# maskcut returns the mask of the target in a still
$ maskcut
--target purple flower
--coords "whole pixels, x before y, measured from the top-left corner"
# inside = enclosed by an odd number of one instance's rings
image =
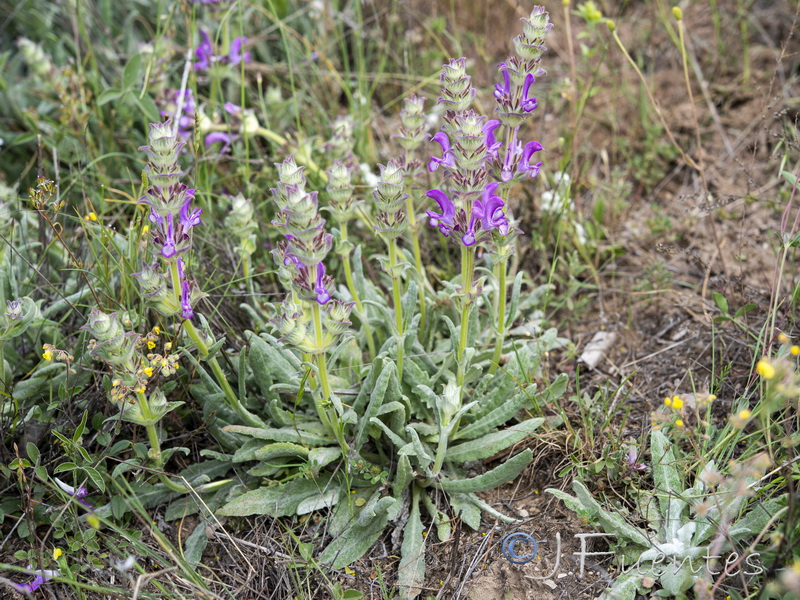
[[[447,237],[449,236],[455,226],[455,206],[445,193],[437,189],[431,189],[425,194],[434,200],[438,203],[442,213],[440,214],[433,211],[427,211],[427,214],[430,219],[430,225],[439,228],[440,233]]]
[[[164,232],[161,253],[163,257],[168,259],[176,255],[175,233],[173,221],[173,214],[167,215],[165,224],[162,224],[163,234]]]
[[[213,52],[213,47],[208,33],[204,30],[200,30],[200,34],[203,39],[196,49],[195,53],[198,59],[194,64],[194,68],[197,70],[208,70],[215,59]]]
[[[60,488],[65,492],[78,500],[80,504],[92,510],[95,508],[91,505],[83,499],[88,496],[90,492],[88,490],[85,486],[81,486],[77,489],[69,485],[57,478],[53,478]]]
[[[443,132],[439,132],[433,136],[432,141],[439,143],[442,149],[443,155],[441,159],[436,157],[431,157],[428,163],[428,168],[430,172],[436,171],[441,164],[449,168],[455,168],[455,163],[454,158],[451,150],[451,146],[449,138],[447,134]]]
[[[481,220],[483,230],[489,230],[497,228],[502,235],[507,235],[509,231],[509,225],[503,209],[505,204],[501,197],[494,193],[499,184],[494,181],[486,186],[483,192],[481,200],[475,201],[473,209],[473,215],[477,215]]]
[[[504,63],[500,63],[499,67],[504,78],[504,84],[496,84],[495,87],[494,96],[499,100],[505,96],[510,95],[511,91],[510,77],[508,72],[506,68],[508,64]]]
[[[537,108],[537,99],[533,97],[529,96],[529,91],[532,84],[535,80],[533,74],[529,73],[526,77],[524,83],[522,93],[521,107],[527,114]],[[508,77],[507,73],[505,77]]]
[[[244,37],[237,37],[232,41],[230,52],[228,58],[229,65],[236,65],[243,61],[246,65],[251,62],[251,57],[249,52],[241,52],[242,45],[248,41],[248,38]]]
[[[220,153],[224,153],[228,151],[232,143],[236,139],[235,135],[222,132],[211,132],[205,138],[205,143],[206,147],[218,142],[222,142],[224,146],[220,149]]]
[[[501,124],[501,121],[492,119],[483,126],[482,130],[484,134],[484,140],[487,150],[487,156],[493,158],[491,159],[497,158],[502,143],[496,140],[494,132]]]
[[[627,453],[627,461],[628,467],[632,470],[646,470],[649,468],[644,464],[636,462],[638,455],[638,449],[634,446],[629,446]]]
[[[193,319],[194,314],[191,303],[191,289],[188,281],[184,280],[181,287],[181,308],[182,310],[181,315],[183,319]]]
[[[24,584],[11,584],[16,591],[20,593],[30,594],[35,591],[46,582],[54,577],[59,577],[61,573],[57,570],[38,570],[33,572],[38,573],[31,582]],[[31,566],[28,567],[30,570]]]
[[[182,227],[182,232],[187,235],[191,228],[201,224],[200,216],[202,215],[202,209],[196,208],[190,212],[191,202],[194,190],[190,190],[192,193],[192,197],[189,198],[181,208],[179,214],[179,222]]]
[[[518,173],[526,173],[532,178],[538,175],[542,164],[541,161],[535,164],[531,164],[531,160],[534,153],[543,150],[543,146],[537,141],[530,142],[524,147],[518,167]]]
[[[316,284],[313,291],[316,293],[316,300],[320,305],[324,305],[331,300],[331,295],[325,286],[326,282],[330,286],[329,278],[326,279],[325,267],[323,263],[318,263],[316,271]]]

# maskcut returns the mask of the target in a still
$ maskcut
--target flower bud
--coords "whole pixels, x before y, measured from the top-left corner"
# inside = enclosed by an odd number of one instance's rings
[[[115,313],[107,314],[95,307],[89,314],[87,318],[87,324],[80,328],[87,330],[91,336],[101,343],[112,339],[122,334],[124,329],[120,321],[119,316]]]
[[[291,155],[281,163],[274,163],[277,169],[280,182],[287,184],[292,184],[298,186],[304,186],[306,181],[302,172],[305,167],[298,167],[296,163],[293,155]]]
[[[32,323],[35,319],[39,317],[39,309],[35,302],[27,296],[16,300],[7,301],[7,308],[0,321],[0,342],[6,341],[21,335]]]
[[[35,43],[25,37],[19,39],[17,43],[24,61],[33,72],[40,77],[46,77],[53,69],[53,65],[49,58],[44,52],[40,45]]]

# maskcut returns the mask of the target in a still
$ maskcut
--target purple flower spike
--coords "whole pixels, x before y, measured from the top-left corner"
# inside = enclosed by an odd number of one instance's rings
[[[432,140],[440,144],[443,154],[442,158],[431,157],[428,164],[428,168],[431,173],[437,170],[440,164],[442,164],[446,167],[451,168],[455,168],[455,163],[451,148],[450,140],[447,134],[443,132],[439,132],[433,136]]]
[[[454,220],[456,211],[453,203],[444,192],[437,189],[432,189],[425,194],[434,200],[438,203],[442,213],[440,214],[433,211],[427,211],[427,214],[430,219],[430,225],[439,228],[440,233],[447,237],[449,236],[455,226]]]
[[[237,137],[223,132],[211,132],[205,138],[205,143],[206,147],[218,142],[222,142],[224,146],[220,149],[220,153],[225,153],[230,147],[232,143]]]
[[[95,508],[84,499],[90,493],[85,486],[81,486],[77,489],[69,485],[57,478],[53,479],[62,490],[79,501],[79,503],[91,510]]]
[[[205,30],[200,30],[200,34],[203,39],[196,49],[195,53],[198,59],[194,64],[194,68],[197,70],[205,70],[209,69],[214,58],[213,53],[213,49],[209,35]]]
[[[531,177],[537,176],[541,167],[542,163],[530,164],[534,153],[543,150],[543,146],[539,142],[533,141],[525,145],[520,160],[518,168],[518,173],[527,173]]]
[[[183,319],[192,319],[194,315],[191,303],[191,289],[188,281],[184,280],[181,287],[181,308],[182,310],[181,315]]]
[[[533,97],[529,96],[529,91],[532,84],[535,80],[534,75],[529,73],[526,77],[524,83],[522,93],[521,107],[527,114],[537,108],[537,99]],[[507,73],[505,77],[508,77]]]
[[[325,287],[325,269],[324,264],[320,263],[317,265],[316,278],[316,284],[314,291],[316,294],[316,300],[320,305],[324,305],[331,300],[331,296],[329,292]]]
[[[251,62],[251,56],[249,52],[242,52],[242,45],[248,41],[248,38],[244,37],[236,37],[231,44],[231,49],[228,58],[229,65],[236,65],[243,61],[246,65]]]
[[[34,573],[38,573],[31,582],[24,584],[12,584],[13,588],[19,593],[30,594],[37,590],[46,582],[55,577],[59,577],[61,573],[57,570],[38,570]]]

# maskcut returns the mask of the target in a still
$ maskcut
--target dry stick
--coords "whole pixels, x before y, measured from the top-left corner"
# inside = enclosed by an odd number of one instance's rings
[[[680,46],[684,76],[687,92],[689,96],[690,104],[695,130],[697,147],[697,164],[704,193],[703,203],[708,203],[710,199],[710,195],[703,165],[702,150],[702,143],[699,122],[689,76],[686,46],[685,33],[679,8],[675,12],[677,18],[681,47]],[[720,242],[716,229],[712,208],[708,214],[708,220],[711,225],[712,234],[717,248],[719,258],[726,276],[728,275],[727,267],[722,254]],[[713,265],[713,258],[711,262]]]

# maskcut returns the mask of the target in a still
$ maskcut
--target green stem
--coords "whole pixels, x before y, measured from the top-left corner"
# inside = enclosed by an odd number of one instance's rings
[[[370,360],[374,361],[376,357],[376,349],[368,316],[354,283],[350,262],[350,257],[349,252],[342,256],[343,260],[346,280],[348,288],[355,302],[359,318],[363,325],[369,351]],[[347,245],[348,237],[347,220],[341,221],[341,238],[343,245]]]
[[[406,199],[406,205],[410,231],[412,232],[412,244],[416,270],[419,281],[419,303],[421,319],[420,320],[420,332],[425,330],[427,314],[427,308],[425,298],[425,286],[427,282],[425,272],[423,268],[418,233],[417,229],[418,227],[414,211],[413,197],[410,193]]]
[[[319,374],[321,397],[314,401],[319,416],[325,427],[334,434],[341,447],[345,461],[349,454],[349,448],[344,437],[343,428],[332,400],[332,394],[328,377],[326,354],[322,348],[325,344],[320,305],[312,300],[312,316],[318,353],[315,355]]]
[[[240,415],[247,424],[257,427],[263,427],[264,423],[257,416],[252,414],[242,405],[229,383],[216,357],[210,356],[208,347],[191,320],[187,319],[182,322],[187,334],[196,346],[200,355],[200,358],[209,364],[215,377],[231,407]]]
[[[155,423],[150,422],[145,426],[148,436],[151,449],[153,454],[152,458],[155,468],[161,470],[163,466],[163,461],[158,433]],[[145,420],[151,421],[153,417],[146,395],[142,392],[137,392],[137,398],[141,408],[141,413]],[[164,473],[160,471],[159,478],[166,487],[175,492],[181,493],[185,493],[189,491],[185,486],[174,482]]]
[[[497,336],[496,343],[490,367],[489,374],[494,374],[498,368],[505,336],[506,307],[507,299],[507,256],[500,257],[496,266],[498,270],[498,294],[497,317]]]
[[[463,297],[461,315],[461,326],[459,342],[456,357],[459,363],[462,361],[467,344],[469,319],[469,315],[471,306],[471,295],[473,282],[474,262],[474,251],[466,246],[462,248],[462,269]],[[459,365],[459,378],[458,385],[462,385],[464,374],[460,364]]]
[[[397,332],[397,358],[398,380],[402,382],[404,359],[404,342],[403,319],[401,299],[401,283],[399,275],[397,273],[397,249],[396,240],[393,239],[388,242],[389,248],[389,255],[390,273],[392,280],[393,296],[393,300],[395,315],[395,325]]]

